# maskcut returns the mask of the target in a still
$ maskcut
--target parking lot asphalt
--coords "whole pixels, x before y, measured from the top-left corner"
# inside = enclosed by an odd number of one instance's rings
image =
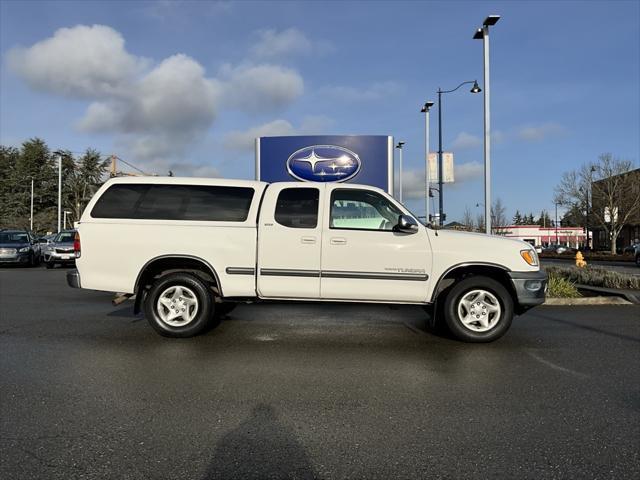
[[[65,270],[1,268],[0,273],[0,478],[246,479],[253,478],[640,478],[640,306],[540,307],[516,319],[508,335],[491,344],[466,344],[425,331],[423,309],[410,306],[328,304],[268,304],[239,306],[217,329],[193,339],[168,339],[157,336],[142,317],[133,315],[130,303],[112,307],[109,294],[70,289],[64,281]]]

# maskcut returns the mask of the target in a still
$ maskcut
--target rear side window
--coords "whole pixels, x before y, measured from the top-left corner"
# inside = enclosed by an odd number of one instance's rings
[[[110,187],[98,200],[91,213],[93,218],[151,219],[158,220],[224,221],[241,222],[247,219],[254,192],[254,188],[239,187],[188,185],[117,184]]]
[[[292,228],[316,228],[318,217],[319,190],[315,188],[286,188],[280,192],[277,200],[274,218],[281,225]]]

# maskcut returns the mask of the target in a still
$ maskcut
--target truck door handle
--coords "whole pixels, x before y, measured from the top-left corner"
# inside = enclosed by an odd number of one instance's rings
[[[316,242],[316,237],[304,236],[302,237],[301,238],[301,243],[306,244],[315,244]]]
[[[343,237],[334,237],[330,239],[330,243],[333,245],[343,245],[347,244],[347,239]]]

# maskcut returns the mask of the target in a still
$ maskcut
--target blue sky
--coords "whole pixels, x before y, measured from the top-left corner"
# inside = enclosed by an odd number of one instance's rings
[[[422,214],[422,201],[418,199],[422,180],[423,118],[418,109],[426,99],[436,100],[436,88],[451,89],[464,80],[482,79],[482,43],[470,37],[487,14],[503,15],[491,33],[492,72],[493,192],[508,206],[508,212],[552,210],[553,188],[561,174],[607,151],[640,165],[640,1],[440,2],[75,2],[0,1],[0,142],[16,145],[32,135],[44,138],[51,147],[81,151],[89,147],[116,154],[148,171],[163,174],[170,168],[179,175],[219,175],[232,178],[253,178],[254,157],[251,139],[257,134],[388,134],[405,141],[405,189],[410,207]],[[472,95],[464,88],[443,97],[444,149],[455,152],[457,182],[444,190],[448,220],[459,219],[466,206],[479,214],[476,203],[483,201],[482,166],[482,95]],[[431,149],[435,150],[437,109],[432,116]]]

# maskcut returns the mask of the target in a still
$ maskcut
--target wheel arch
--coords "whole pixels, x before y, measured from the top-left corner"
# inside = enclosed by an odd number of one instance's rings
[[[140,306],[143,300],[140,289],[145,287],[153,279],[168,273],[180,271],[192,273],[213,286],[214,290],[219,297],[223,298],[223,291],[219,276],[216,270],[208,261],[196,256],[180,254],[169,254],[158,256],[148,260],[140,270],[137,276],[134,286],[134,292],[136,296],[134,310],[135,314],[140,311]]]
[[[444,292],[457,280],[473,275],[478,275],[487,276],[496,280],[504,286],[510,294],[515,303],[517,299],[512,283],[508,275],[510,269],[502,265],[485,262],[466,262],[464,263],[456,264],[448,268],[439,278],[431,294],[431,303],[435,303],[439,295]]]

